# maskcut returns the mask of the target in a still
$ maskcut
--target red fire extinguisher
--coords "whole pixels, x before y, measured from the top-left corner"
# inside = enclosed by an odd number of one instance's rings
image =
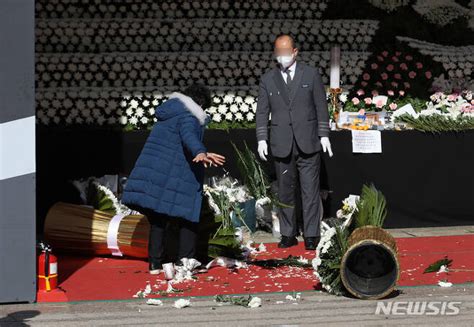
[[[53,290],[57,288],[58,282],[57,257],[52,254],[50,246],[42,242],[39,245],[41,251],[38,257],[37,274],[38,272],[38,290],[48,292]]]

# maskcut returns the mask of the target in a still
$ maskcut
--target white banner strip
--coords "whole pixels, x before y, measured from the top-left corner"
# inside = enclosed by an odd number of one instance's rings
[[[35,116],[31,116],[29,117],[15,120],[3,123],[0,124],[0,180],[11,178],[36,172],[36,165],[35,132]]]
[[[110,249],[113,256],[123,256],[123,255],[119,248],[118,243],[118,235],[120,223],[121,221],[126,215],[122,214],[116,214],[112,219],[109,224],[107,234],[107,245],[108,249]]]

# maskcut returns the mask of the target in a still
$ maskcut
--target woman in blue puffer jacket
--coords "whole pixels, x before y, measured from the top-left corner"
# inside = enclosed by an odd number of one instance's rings
[[[122,197],[123,203],[147,216],[150,223],[150,231],[148,251],[150,274],[159,274],[164,258],[163,244],[165,228],[169,219],[178,219],[180,227],[178,261],[182,258],[194,258],[197,236],[197,227],[200,215],[203,192],[204,167],[211,165],[222,165],[226,159],[222,156],[214,153],[208,153],[202,141],[205,127],[209,120],[203,108],[208,108],[211,104],[210,92],[205,86],[194,84],[187,88],[183,93],[172,93],[167,101],[158,107],[155,112],[157,120],[127,181]]]

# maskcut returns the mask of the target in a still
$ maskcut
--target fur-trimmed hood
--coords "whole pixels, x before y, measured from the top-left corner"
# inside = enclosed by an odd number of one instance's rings
[[[178,110],[177,112],[171,105],[174,101],[171,100],[177,99],[183,104],[186,110],[198,119],[200,125],[205,125],[207,121],[208,117],[204,110],[190,97],[178,92],[173,92],[169,97],[169,101],[162,105],[161,108],[156,111],[157,118],[161,120],[165,120],[174,116],[182,113]]]

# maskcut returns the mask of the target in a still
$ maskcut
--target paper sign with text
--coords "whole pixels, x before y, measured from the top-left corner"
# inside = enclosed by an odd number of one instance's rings
[[[381,135],[380,131],[371,130],[363,131],[356,130],[352,130],[352,149],[353,153],[382,153]]]

